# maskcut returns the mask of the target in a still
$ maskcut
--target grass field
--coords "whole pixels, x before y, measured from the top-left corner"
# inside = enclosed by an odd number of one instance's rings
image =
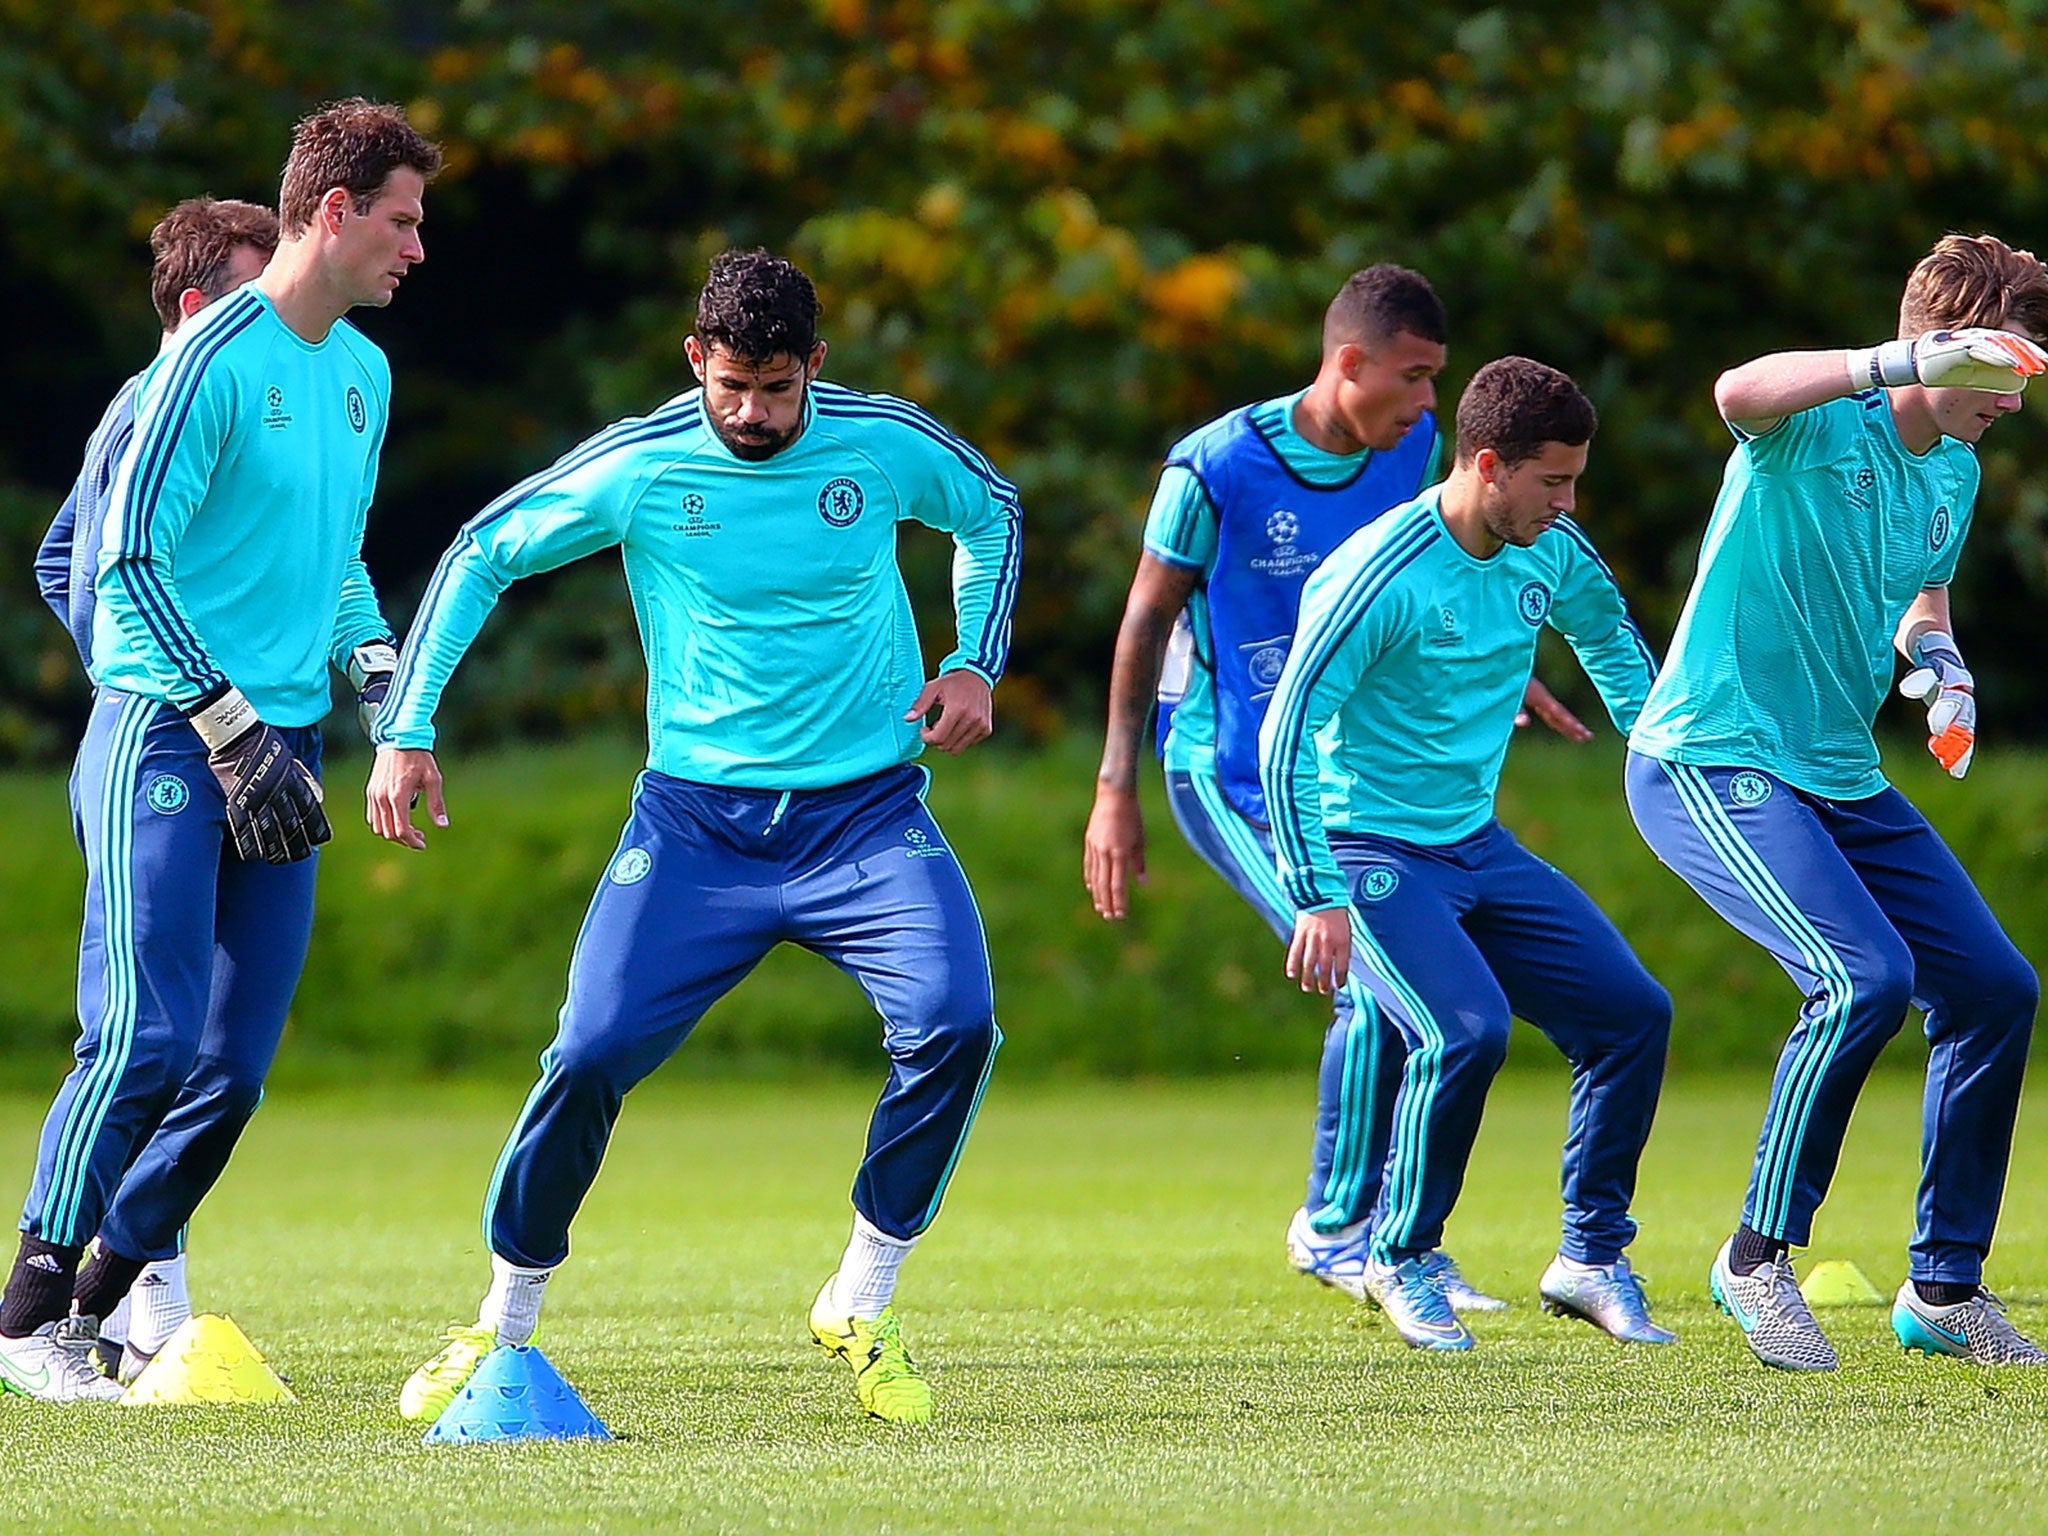
[[[1694,1076],[1668,1093],[1643,1176],[1637,1258],[1681,1344],[1666,1352],[1627,1351],[1537,1312],[1529,1297],[1555,1237],[1555,1159],[1565,1106],[1560,1075],[1513,1075],[1499,1084],[1450,1242],[1472,1275],[1516,1300],[1465,1359],[1414,1356],[1362,1309],[1287,1272],[1278,1242],[1301,1179],[1307,1085],[1272,1079],[1161,1086],[1002,1086],[992,1091],[944,1216],[905,1274],[907,1332],[940,1391],[940,1422],[925,1431],[888,1430],[859,1415],[846,1371],[807,1345],[802,1314],[844,1237],[845,1197],[873,1085],[847,1081],[778,1085],[690,1082],[687,1059],[633,1100],[550,1301],[543,1346],[621,1438],[614,1444],[428,1451],[393,1413],[396,1386],[446,1322],[470,1313],[483,1275],[475,1208],[517,1090],[411,1086],[374,1097],[283,1097],[266,1108],[192,1234],[197,1299],[232,1311],[295,1385],[299,1406],[265,1410],[54,1411],[0,1404],[0,1529],[38,1532],[317,1530],[1259,1531],[1263,1530],[2032,1531],[2048,1523],[2048,1380],[1902,1357],[1876,1309],[1823,1314],[1845,1358],[1839,1376],[1796,1380],[1760,1369],[1705,1300],[1704,1268],[1735,1212],[1762,1097],[1760,1080]],[[1811,1255],[1853,1258],[1887,1291],[1902,1275],[1919,1136],[1913,1083],[1895,1074],[1872,1084]],[[2026,1118],[1994,1272],[2023,1326],[2048,1330],[2048,1121]],[[27,1167],[40,1101],[0,1099],[0,1169]]]

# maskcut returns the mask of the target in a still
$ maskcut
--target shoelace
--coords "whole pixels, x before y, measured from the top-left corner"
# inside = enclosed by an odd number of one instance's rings
[[[879,1321],[874,1334],[875,1354],[868,1369],[874,1372],[878,1383],[885,1383],[914,1373],[914,1363],[901,1339],[899,1326],[893,1316]]]

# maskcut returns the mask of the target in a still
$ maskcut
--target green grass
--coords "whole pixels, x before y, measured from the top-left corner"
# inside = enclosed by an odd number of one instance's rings
[[[942,1220],[905,1272],[907,1331],[940,1392],[941,1422],[926,1431],[890,1430],[857,1413],[848,1373],[806,1344],[802,1314],[844,1237],[845,1198],[873,1085],[842,1080],[778,1086],[690,1081],[686,1063],[632,1101],[549,1305],[544,1347],[621,1437],[617,1444],[429,1451],[392,1413],[397,1383],[480,1290],[477,1199],[518,1092],[483,1086],[282,1099],[267,1108],[192,1233],[199,1301],[232,1311],[301,1393],[295,1408],[211,1411],[0,1408],[0,1525],[21,1531],[1018,1530],[1525,1530],[2013,1532],[2038,1529],[2048,1461],[2048,1379],[1902,1357],[1876,1309],[1825,1314],[1845,1364],[1827,1380],[1767,1374],[1705,1301],[1703,1270],[1737,1208],[1763,1092],[1760,1079],[1693,1077],[1668,1094],[1642,1177],[1638,1258],[1678,1347],[1632,1352],[1536,1312],[1529,1294],[1555,1239],[1555,1159],[1565,1111],[1561,1078],[1507,1078],[1498,1087],[1449,1241],[1475,1279],[1516,1299],[1465,1359],[1413,1356],[1364,1310],[1287,1272],[1278,1241],[1302,1177],[1307,1082],[1055,1087],[996,1084]],[[1868,1093],[1811,1254],[1855,1259],[1887,1291],[1901,1278],[1919,1131],[1914,1084],[1894,1075]],[[2048,1126],[2025,1118],[1995,1270],[2023,1327],[2048,1328]],[[41,1101],[0,1099],[0,1168],[26,1169]]]
[[[590,892],[617,842],[639,756],[629,743],[593,741],[446,760],[454,825],[421,857],[376,842],[359,820],[363,756],[336,759],[329,776],[337,838],[324,853],[314,943],[274,1081],[284,1086],[456,1074],[524,1077],[552,1031],[567,962]],[[1093,915],[1080,879],[1080,844],[1092,787],[1094,742],[1077,736],[1033,756],[991,750],[936,764],[932,803],[971,876],[989,929],[1010,1077],[1149,1076],[1313,1070],[1323,1009],[1281,980],[1279,948],[1265,925],[1186,848],[1147,775],[1152,876],[1127,923],[1110,926]],[[1501,815],[1532,848],[1582,882],[1680,1002],[1672,1055],[1679,1067],[1769,1063],[1792,1022],[1797,999],[1781,972],[1656,862],[1633,829],[1620,795],[1620,746],[1609,729],[1593,747],[1575,750],[1536,737],[1516,744],[1502,788]],[[76,1027],[71,1012],[82,876],[57,775],[0,773],[0,881],[8,914],[0,935],[0,1080],[44,1090],[59,1078]],[[2048,954],[2048,758],[2028,753],[1985,754],[1963,785],[1949,781],[1910,743],[1892,751],[1895,774],[1950,840],[2025,953]],[[870,1058],[879,1027],[859,990],[820,960],[785,947],[712,1013],[691,1046],[699,1069],[752,1074],[858,1067]],[[1528,1040],[1517,1061],[1543,1059],[1548,1049]]]

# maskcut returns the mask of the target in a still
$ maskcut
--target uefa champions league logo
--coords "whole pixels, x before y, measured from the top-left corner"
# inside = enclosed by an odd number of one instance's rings
[[[629,886],[644,880],[651,871],[652,857],[644,848],[634,847],[623,851],[615,861],[608,876],[612,883],[622,886]]]
[[[1742,771],[1734,775],[1729,782],[1729,794],[1732,801],[1739,807],[1751,807],[1759,805],[1769,798],[1772,792],[1771,782],[1763,775],[1753,771]]]
[[[1302,531],[1299,516],[1286,508],[1276,508],[1265,520],[1264,531],[1271,547],[1269,553],[1255,556],[1248,561],[1249,568],[1262,575],[1291,581],[1303,576],[1317,564],[1320,556],[1316,550],[1303,550],[1297,547]]]
[[[184,809],[189,802],[190,794],[188,787],[182,779],[172,774],[160,774],[151,780],[145,793],[146,802],[154,812],[166,816],[175,815]]]
[[[1931,550],[1939,552],[1945,545],[1952,530],[1952,515],[1948,506],[1944,504],[1937,507],[1930,526],[1929,539]]]
[[[1285,648],[1277,645],[1269,645],[1260,648],[1252,655],[1248,668],[1252,681],[1260,687],[1270,689],[1276,685],[1283,670],[1287,654]]]
[[[943,847],[934,845],[929,835],[920,828],[913,826],[906,829],[903,835],[907,845],[904,851],[906,858],[920,858],[943,857],[946,851]]]
[[[1266,525],[1266,532],[1277,553],[1289,553],[1299,537],[1299,520],[1295,514],[1285,509],[1278,509],[1269,516]]]
[[[1398,871],[1388,866],[1373,866],[1362,872],[1357,881],[1357,891],[1361,900],[1368,902],[1379,902],[1391,895],[1398,886],[1399,880]]]
[[[838,477],[828,482],[820,492],[818,503],[819,514],[831,526],[842,528],[852,525],[861,515],[864,509],[864,494],[858,484],[850,478]]]
[[[1542,583],[1532,581],[1523,587],[1518,597],[1518,610],[1522,618],[1533,627],[1541,625],[1549,614],[1552,600],[1550,592]]]

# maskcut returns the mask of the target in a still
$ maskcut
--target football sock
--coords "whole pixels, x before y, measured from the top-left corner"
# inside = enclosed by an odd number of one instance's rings
[[[125,1297],[147,1263],[143,1260],[129,1258],[112,1251],[101,1239],[92,1245],[89,1256],[77,1274],[72,1290],[72,1307],[79,1314],[96,1320],[109,1316]]]
[[[185,1255],[181,1254],[173,1259],[149,1264],[130,1290],[131,1319],[127,1342],[141,1355],[154,1356],[192,1314],[187,1283]]]
[[[835,1300],[851,1317],[872,1321],[890,1305],[902,1261],[916,1244],[917,1238],[901,1239],[889,1237],[856,1213],[850,1240],[840,1263],[835,1286]]]
[[[1970,1300],[1978,1289],[1977,1285],[1948,1282],[1928,1282],[1916,1280],[1912,1281],[1915,1292],[1921,1301],[1933,1306],[1951,1306]]]
[[[1787,1253],[1787,1247],[1780,1239],[1768,1237],[1744,1225],[1739,1226],[1730,1244],[1729,1267],[1736,1275],[1749,1275],[1765,1265],[1778,1262]]]
[[[0,1300],[0,1335],[12,1338],[26,1338],[41,1326],[65,1318],[70,1308],[73,1279],[83,1254],[83,1245],[57,1245],[23,1232],[13,1269]]]
[[[1613,1264],[1596,1264],[1575,1260],[1560,1254],[1557,1262],[1566,1273],[1582,1276],[1605,1276],[1612,1270]]]
[[[493,1330],[499,1344],[522,1348],[529,1342],[536,1327],[545,1288],[553,1270],[517,1267],[494,1254],[492,1258],[492,1282],[479,1312],[478,1325]]]

